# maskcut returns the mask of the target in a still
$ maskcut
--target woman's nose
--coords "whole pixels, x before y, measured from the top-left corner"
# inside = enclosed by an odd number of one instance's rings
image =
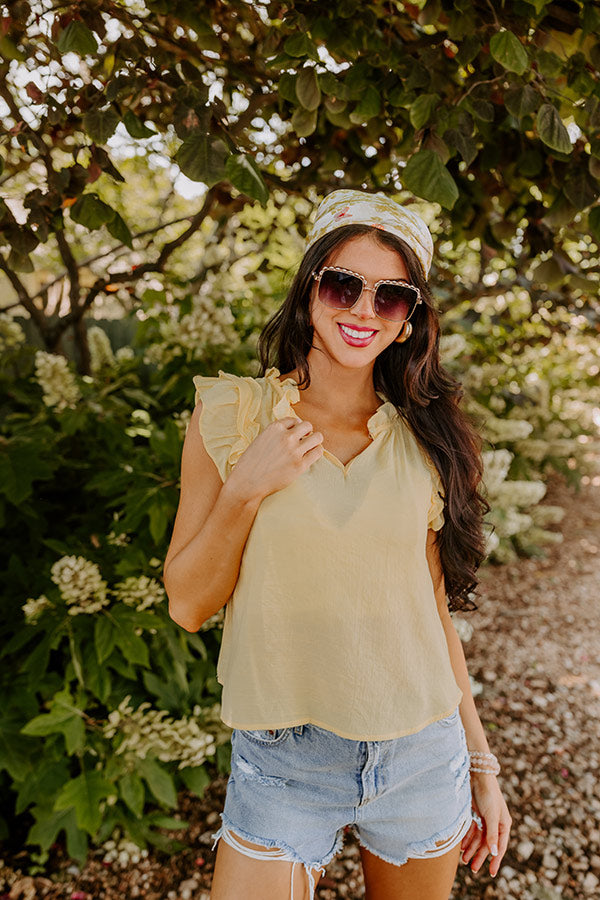
[[[365,287],[359,299],[352,308],[352,312],[356,314],[359,318],[364,319],[376,318],[376,314],[374,306],[374,302],[375,288]]]

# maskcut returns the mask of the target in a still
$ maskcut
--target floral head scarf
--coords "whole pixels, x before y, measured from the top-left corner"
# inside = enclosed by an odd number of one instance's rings
[[[433,255],[433,242],[429,229],[421,217],[414,211],[397,203],[383,193],[372,193],[347,189],[338,189],[327,195],[317,207],[315,218],[306,239],[306,249],[327,233],[347,224],[366,224],[394,234],[401,238],[414,250],[426,278],[427,278]]]

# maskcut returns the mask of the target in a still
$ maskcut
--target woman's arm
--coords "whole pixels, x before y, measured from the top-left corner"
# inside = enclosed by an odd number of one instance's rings
[[[164,584],[169,600],[169,613],[172,619],[190,632],[195,631],[227,602],[237,582],[244,547],[260,504],[265,497],[287,485],[322,455],[322,434],[313,431],[310,423],[287,417],[269,425],[247,448],[223,484],[215,464],[205,448],[199,429],[199,421],[202,405],[199,401],[192,414],[184,443],[181,468],[181,492],[174,528],[163,571]]]
[[[427,539],[427,559],[432,579],[438,610],[445,634],[454,675],[463,695],[460,705],[460,713],[466,735],[469,750],[491,752],[473,699],[463,647],[448,610],[442,566],[436,540],[438,532],[429,529]]]
[[[506,849],[512,820],[495,776],[485,773],[471,772],[471,781],[474,809],[480,816],[484,824],[483,832],[473,823],[462,843],[463,859],[466,864],[472,859],[471,867],[474,872],[478,871],[489,852],[493,857],[490,867],[490,874],[495,877]],[[448,610],[444,579],[437,541],[437,532],[429,528],[426,549],[428,563],[432,579],[438,610],[445,634],[451,663],[455,678],[463,694],[459,709],[465,732],[468,749],[490,753],[489,746],[473,699],[463,647]]]

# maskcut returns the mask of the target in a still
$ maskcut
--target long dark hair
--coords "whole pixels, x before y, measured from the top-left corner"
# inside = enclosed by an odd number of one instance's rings
[[[413,332],[405,343],[393,343],[380,353],[374,364],[374,388],[391,401],[410,426],[415,437],[437,468],[444,488],[444,524],[437,537],[450,611],[469,611],[477,608],[470,596],[478,584],[476,572],[485,555],[483,515],[491,508],[478,489],[483,473],[480,438],[459,406],[463,393],[461,385],[442,367],[439,357],[440,324],[433,298],[415,253],[403,240],[388,232],[366,225],[353,224],[340,227],[326,234],[308,249],[301,262],[284,303],[265,325],[258,341],[258,352],[263,376],[269,366],[276,366],[282,374],[297,369],[301,389],[309,386],[310,378],[307,356],[312,345],[313,333],[309,309],[312,272],[319,269],[334,248],[359,235],[370,234],[381,244],[398,252],[404,259],[411,282],[419,287],[424,302],[418,305],[412,317]]]

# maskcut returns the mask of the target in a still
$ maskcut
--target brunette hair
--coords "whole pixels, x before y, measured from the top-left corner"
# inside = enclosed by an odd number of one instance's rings
[[[340,226],[326,234],[308,249],[302,260],[283,304],[264,326],[258,342],[258,353],[263,377],[268,367],[275,366],[283,373],[298,370],[300,388],[308,387],[310,379],[307,357],[312,345],[313,332],[309,310],[312,273],[318,270],[333,250],[353,237],[369,234],[381,244],[398,252],[404,259],[411,282],[419,287],[423,302],[418,305],[411,319],[413,330],[410,338],[403,343],[393,343],[380,353],[374,364],[374,388],[390,400],[407,422],[420,445],[436,466],[444,489],[444,524],[437,537],[450,611],[469,611],[477,608],[471,597],[478,583],[475,573],[486,555],[482,516],[491,508],[478,489],[482,476],[481,439],[459,407],[463,392],[461,384],[441,366],[439,355],[440,325],[433,298],[415,253],[402,239],[388,232],[363,224]]]

